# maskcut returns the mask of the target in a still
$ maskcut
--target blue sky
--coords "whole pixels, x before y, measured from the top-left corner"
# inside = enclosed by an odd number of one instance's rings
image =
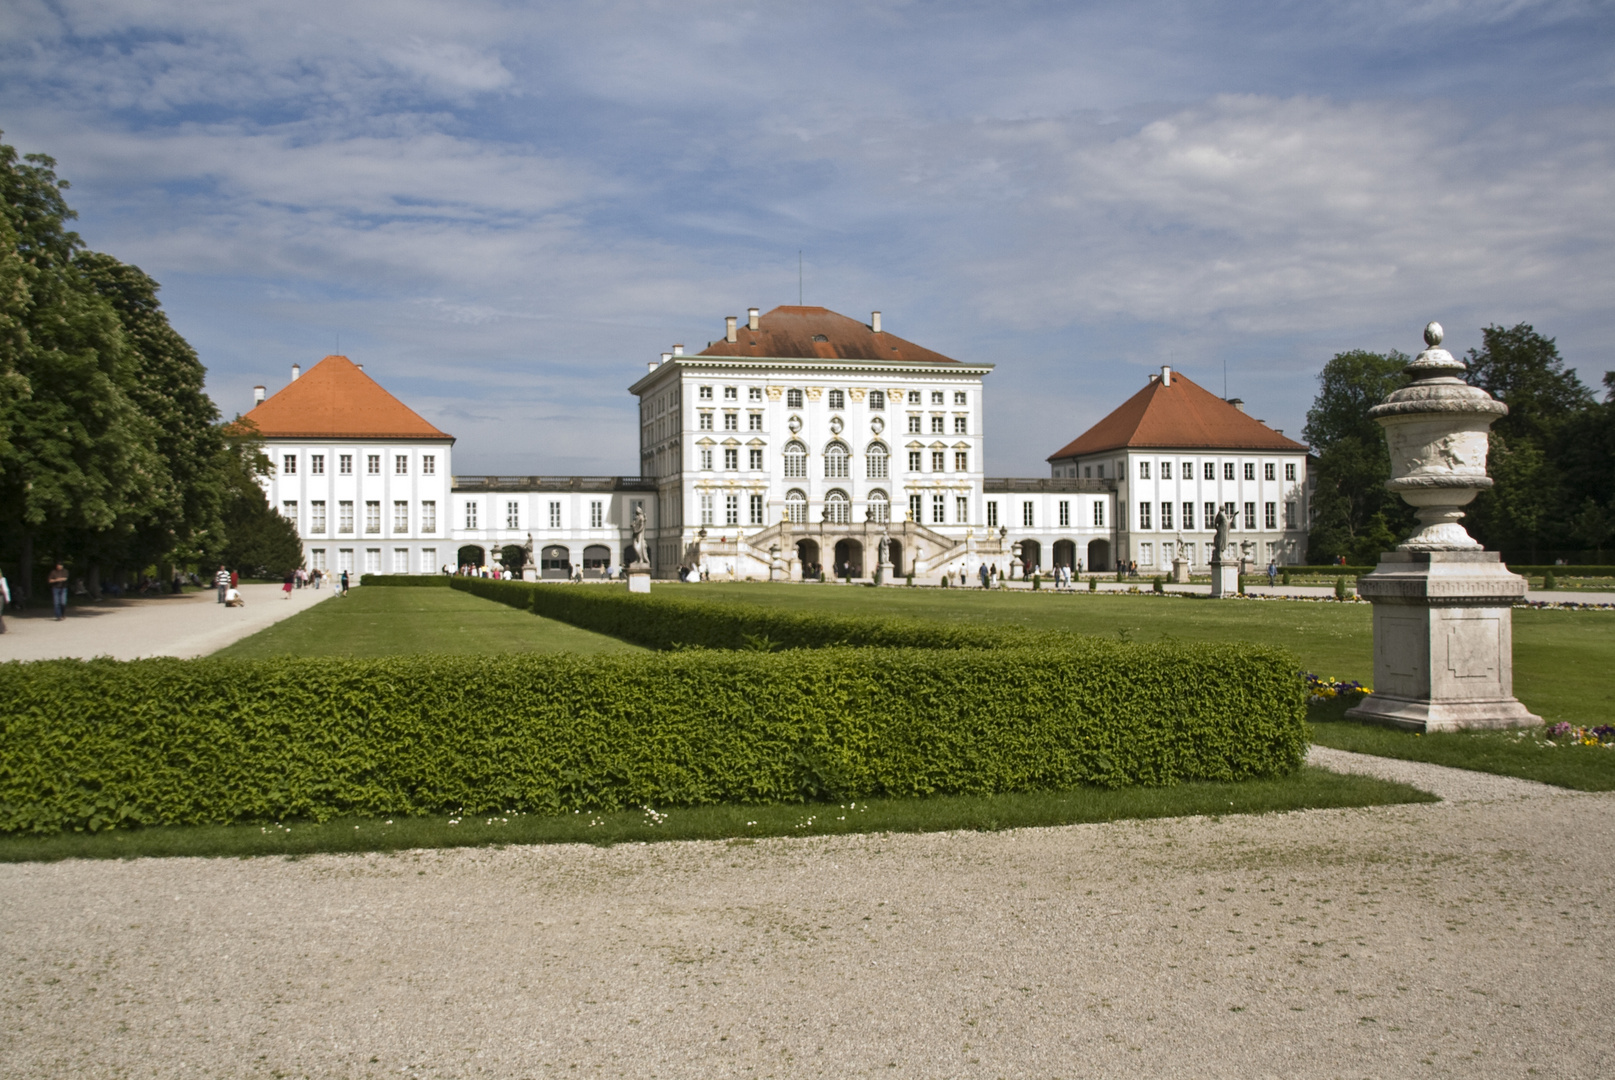
[[[995,4],[848,3],[528,4],[13,0],[0,6],[0,127],[11,145],[56,156],[89,245],[139,265],[161,282],[169,315],[208,363],[210,392],[228,416],[337,346],[434,423],[456,435],[456,472],[621,473],[637,469],[635,404],[624,389],[675,340],[696,348],[722,335],[723,316],[796,301],[800,249],[807,300],[860,318],[880,308],[888,330],[960,359],[998,364],[987,390],[988,473],[1044,476],[1044,458],[1131,394],[1164,362],[1247,401],[1253,413],[1298,435],[1323,362],[1345,348],[1416,350],[1424,322],[1440,318],[1456,353],[1477,343],[1484,324],[1534,323],[1593,384],[1615,363],[1615,8],[1610,3],[1490,2]]]

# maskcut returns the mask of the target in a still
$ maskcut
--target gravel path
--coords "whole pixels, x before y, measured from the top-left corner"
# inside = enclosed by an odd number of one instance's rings
[[[972,833],[590,847],[524,847],[285,859],[82,862],[0,866],[4,982],[0,984],[0,1075],[38,1077],[542,1077],[1611,1076],[1615,1070],[1605,1014],[1614,986],[1603,917],[1615,897],[1615,796],[1578,794],[1442,768],[1315,750],[1319,762],[1409,779],[1448,796],[1442,804]]]
[[[113,600],[70,606],[67,619],[57,622],[48,611],[6,616],[6,633],[0,636],[0,661],[106,657],[124,660],[156,656],[191,657],[207,655],[335,595],[332,587],[296,589],[284,600],[280,584],[246,584],[240,588],[247,605],[231,609],[218,604],[214,590],[151,598]]]

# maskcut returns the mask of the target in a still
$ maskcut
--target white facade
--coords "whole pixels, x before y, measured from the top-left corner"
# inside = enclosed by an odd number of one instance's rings
[[[525,547],[531,539],[537,578],[563,579],[580,570],[585,577],[603,577],[608,568],[623,566],[634,509],[642,506],[647,518],[647,536],[655,529],[655,487],[636,478],[463,476],[455,478],[453,531],[455,552],[472,546],[466,560],[474,565],[493,565],[507,546]]]

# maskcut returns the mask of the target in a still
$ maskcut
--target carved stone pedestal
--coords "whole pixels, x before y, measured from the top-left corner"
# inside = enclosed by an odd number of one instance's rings
[[[1420,732],[1535,725],[1543,722],[1512,696],[1511,605],[1526,594],[1526,579],[1507,570],[1497,553],[1480,550],[1457,551],[1400,551],[1384,553],[1375,571],[1358,580],[1358,593],[1373,604],[1374,692],[1345,715],[1352,718]]]
[[[1218,562],[1211,564],[1212,597],[1217,598],[1239,594],[1239,564]]]
[[[1173,583],[1186,584],[1191,580],[1189,563],[1184,559],[1180,557],[1173,560],[1171,579]]]
[[[651,576],[650,566],[643,564],[635,564],[627,568],[628,587],[630,593],[648,593],[652,590],[650,584]]]

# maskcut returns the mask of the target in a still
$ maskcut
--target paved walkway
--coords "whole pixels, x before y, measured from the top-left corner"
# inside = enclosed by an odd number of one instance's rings
[[[169,596],[70,605],[67,619],[57,623],[47,609],[22,616],[8,613],[5,619],[7,632],[0,636],[0,661],[108,656],[122,660],[156,656],[189,657],[204,656],[332,596],[332,588],[293,590],[290,600],[283,599],[280,585],[250,584],[241,587],[246,607],[228,608],[218,604],[213,590]]]
[[[7,970],[0,984],[0,1075],[38,1077],[1267,1077],[1603,1077],[1615,1074],[1606,1012],[1615,988],[1606,915],[1615,901],[1615,795],[1586,795],[1430,766],[1321,752],[1330,767],[1387,770],[1450,796],[1440,804],[970,833],[646,845],[522,847],[280,859],[153,860],[0,866],[0,944]]]

